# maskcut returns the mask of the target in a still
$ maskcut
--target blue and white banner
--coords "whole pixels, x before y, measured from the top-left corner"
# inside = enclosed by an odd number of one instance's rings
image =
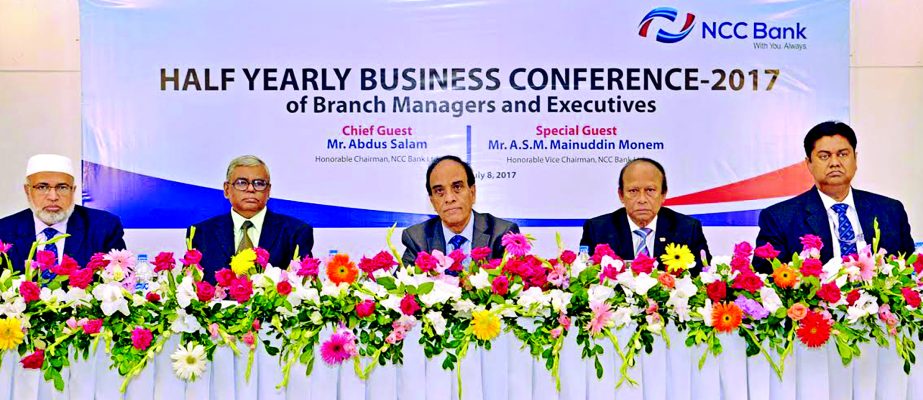
[[[240,1],[83,0],[81,6],[85,204],[117,213],[128,229],[178,229],[230,209],[220,190],[228,161],[241,154],[254,154],[267,161],[273,179],[271,209],[296,216],[319,228],[376,228],[417,223],[432,213],[424,185],[426,167],[432,158],[451,153],[471,161],[477,175],[478,210],[518,221],[523,227],[577,227],[587,218],[618,209],[617,172],[628,159],[645,156],[662,161],[670,180],[667,204],[714,227],[754,226],[759,209],[808,188],[812,182],[803,165],[802,136],[819,121],[849,118],[849,3],[844,1],[563,2],[544,0],[483,2],[421,1],[308,2],[287,0],[258,4]]]

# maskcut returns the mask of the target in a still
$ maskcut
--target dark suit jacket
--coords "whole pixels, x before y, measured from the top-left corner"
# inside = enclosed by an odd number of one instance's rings
[[[445,253],[446,249],[441,219],[437,216],[426,221],[406,228],[402,234],[402,242],[406,248],[402,258],[404,264],[409,265],[413,264],[419,251],[431,252],[436,249]],[[508,232],[519,233],[519,226],[513,222],[494,217],[490,214],[483,214],[474,212],[473,238],[471,240],[472,249],[480,247],[488,247],[492,249],[492,258],[501,258],[504,252],[501,237]]]
[[[826,210],[821,199],[819,190],[815,187],[805,193],[762,210],[759,217],[760,230],[755,244],[759,246],[770,242],[776,250],[780,251],[779,259],[783,262],[789,262],[793,254],[801,251],[803,247],[799,238],[809,233],[818,236],[824,241],[821,251],[821,261],[825,263],[833,257],[833,242]],[[880,245],[890,253],[910,253],[914,251],[914,242],[911,236],[907,214],[899,201],[869,192],[852,189],[853,198],[863,234],[867,243],[871,244],[874,237],[873,222],[877,217],[881,231]],[[760,259],[754,259],[754,265],[759,271],[768,272],[772,269],[769,263]]]
[[[269,263],[275,267],[286,268],[295,255],[295,246],[299,248],[299,257],[312,256],[313,240],[313,228],[308,224],[296,218],[266,210],[258,246],[268,251],[270,255]],[[234,241],[234,226],[230,212],[217,216],[195,224],[196,232],[192,242],[193,247],[201,252],[203,256],[201,263],[204,270],[204,279],[214,283],[214,272],[224,268],[229,268],[230,260],[235,253],[237,247]],[[187,228],[187,237],[190,232]]]
[[[674,243],[681,245],[687,245],[695,257],[696,261],[696,267],[690,271],[695,275],[702,269],[701,250],[705,251],[709,259],[711,258],[706,239],[703,232],[701,222],[696,219],[676,212],[663,206],[658,213],[654,242],[654,257],[658,259],[664,253],[667,244]],[[595,251],[595,245],[604,243],[608,244],[618,256],[625,260],[631,260],[635,258],[632,234],[628,221],[626,208],[621,208],[612,213],[606,214],[587,220],[584,225],[582,238],[580,244],[588,246],[591,254]]]
[[[108,212],[76,205],[73,212],[67,222],[67,232],[70,236],[65,239],[64,253],[75,259],[79,265],[86,266],[93,254],[99,252],[107,252],[113,249],[123,250],[127,247],[123,238],[124,232],[119,218]],[[23,270],[25,261],[31,249],[32,244],[36,239],[35,225],[33,217],[33,213],[30,208],[9,216],[0,220],[0,239],[5,243],[13,243],[9,255],[14,266],[18,270]]]

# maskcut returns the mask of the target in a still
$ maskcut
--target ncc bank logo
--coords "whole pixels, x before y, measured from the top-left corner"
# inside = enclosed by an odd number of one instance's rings
[[[639,35],[647,38],[652,22],[656,19],[665,19],[675,23],[678,15],[677,9],[666,7],[658,7],[647,13],[640,23]],[[681,29],[678,33],[672,33],[668,32],[663,29],[659,29],[656,36],[657,41],[663,43],[675,43],[681,41],[692,32],[695,19],[695,15],[691,13],[686,13],[684,22]]]

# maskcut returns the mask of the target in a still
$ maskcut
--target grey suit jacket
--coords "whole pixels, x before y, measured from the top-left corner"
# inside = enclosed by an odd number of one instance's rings
[[[426,221],[409,227],[404,230],[402,236],[402,242],[406,248],[402,258],[404,265],[413,264],[419,251],[431,252],[435,250],[446,251],[441,219],[437,216]],[[494,217],[490,214],[483,214],[474,212],[472,249],[480,247],[488,247],[492,249],[492,258],[501,258],[504,251],[501,241],[502,236],[508,232],[519,233],[519,226],[513,222]]]

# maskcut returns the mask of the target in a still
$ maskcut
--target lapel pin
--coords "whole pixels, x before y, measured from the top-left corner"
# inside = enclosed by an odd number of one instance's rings
[[[659,240],[660,242],[664,242],[667,240],[663,237],[660,237]]]

